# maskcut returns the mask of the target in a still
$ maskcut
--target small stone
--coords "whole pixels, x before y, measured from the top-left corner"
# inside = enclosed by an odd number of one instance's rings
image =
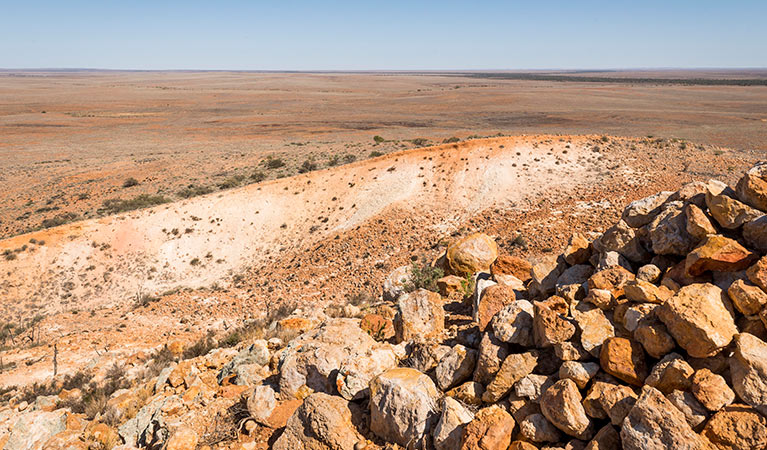
[[[450,397],[445,397],[441,400],[442,404],[442,412],[440,418],[433,431],[434,445],[436,450],[452,450],[460,446],[464,430],[464,425],[472,421],[474,416],[471,412],[457,401]]]
[[[582,399],[581,395],[574,381],[568,379],[564,379],[557,382],[546,390],[542,395],[540,404],[543,415],[555,426],[568,435],[581,439],[585,439],[589,438],[592,432],[591,422],[587,415],[581,403]]]
[[[752,285],[743,280],[737,280],[730,285],[727,291],[729,296],[732,301],[734,306],[742,313],[746,315],[754,315],[759,313],[767,304],[767,293],[757,286]]]
[[[677,353],[671,353],[666,356],[654,366],[650,374],[645,380],[645,384],[653,387],[666,394],[676,390],[689,390],[691,383],[691,378],[695,370]]]
[[[500,368],[504,360],[510,354],[506,345],[491,333],[484,333],[480,342],[478,353],[477,365],[473,377],[474,380],[485,385],[491,382]]]
[[[674,296],[658,308],[657,315],[680,346],[686,350],[691,357],[705,357],[712,356],[728,345],[738,331],[732,316],[725,303],[727,301],[722,290],[717,286],[707,283],[686,285]]]
[[[599,400],[603,410],[606,412],[613,425],[621,425],[624,419],[636,402],[637,396],[632,389],[624,385],[608,385],[604,390]]]
[[[597,373],[600,369],[599,364],[591,362],[564,361],[561,366],[558,374],[561,379],[570,379],[575,382],[579,389],[584,389],[588,383]]]
[[[526,300],[516,300],[499,311],[494,317],[491,323],[494,334],[498,339],[504,342],[518,344],[528,347],[533,344],[533,334],[531,333],[533,325],[534,308],[532,304]]]
[[[735,349],[730,360],[730,371],[734,390],[743,401],[757,409],[762,415],[767,415],[767,344],[754,336],[747,333],[742,333],[737,336]]]
[[[687,217],[686,229],[689,234],[695,239],[699,241],[704,239],[708,235],[717,233],[716,229],[702,209],[693,204],[688,204],[685,209],[686,219]]]
[[[644,351],[639,343],[625,338],[617,337],[613,337],[606,340],[602,346],[600,354],[600,363],[604,371],[630,384],[641,386],[647,376],[647,369]]]
[[[508,255],[500,255],[489,269],[494,278],[500,275],[510,275],[516,277],[524,283],[531,279],[530,272],[533,266],[526,260],[521,258]]]
[[[581,361],[590,357],[590,354],[583,349],[580,344],[569,341],[556,344],[553,346],[556,357],[563,361]]]
[[[633,274],[624,268],[619,266],[616,266],[597,272],[590,277],[588,281],[588,287],[589,291],[596,289],[601,289],[610,291],[614,298],[618,298],[624,296],[624,287],[627,282],[635,278]]]
[[[520,435],[529,441],[537,443],[548,442],[558,442],[561,438],[561,434],[559,430],[541,414],[539,413],[529,415],[519,423],[520,431]]]
[[[675,390],[668,394],[667,393],[667,398],[683,413],[687,421],[691,427],[696,428],[708,419],[709,412],[695,397],[692,393],[679,390]]]
[[[514,393],[517,397],[526,398],[534,402],[538,402],[542,393],[557,380],[553,379],[555,378],[544,375],[534,374],[530,374],[517,381],[514,385]]]
[[[696,248],[687,255],[685,263],[685,269],[688,274],[692,276],[697,276],[702,274],[707,271],[732,272],[746,269],[755,261],[756,255],[742,246],[735,240],[719,235],[708,235]]]
[[[251,395],[248,397],[247,404],[248,411],[251,417],[261,424],[266,426],[270,426],[268,420],[276,405],[276,399],[274,390],[270,386],[264,385],[260,385],[255,387]]]
[[[476,233],[465,237],[453,243],[447,248],[446,255],[447,263],[452,274],[463,276],[471,276],[476,272],[485,271],[489,271],[490,267],[498,257],[498,249],[494,240],[485,234],[480,233]]]
[[[452,389],[446,393],[446,395],[454,398],[465,404],[472,406],[479,406],[482,402],[482,396],[485,390],[484,386],[480,383],[473,381],[468,381]]]
[[[668,191],[664,191],[645,198],[631,202],[623,211],[622,218],[628,225],[634,228],[639,228],[650,223],[656,215],[660,212],[663,205],[673,193]]]
[[[465,425],[460,450],[477,450],[481,449],[494,450],[504,450],[508,448],[511,442],[511,438],[512,432],[515,426],[515,422],[511,415],[495,404],[478,411],[473,420]]]
[[[611,291],[603,289],[590,289],[588,293],[584,299],[584,301],[592,304],[603,310],[612,309],[615,305],[615,299],[612,294]]]
[[[646,352],[654,358],[659,359],[675,349],[677,345],[663,323],[655,319],[650,319],[641,321],[635,330],[633,335],[634,339],[641,343]]]
[[[400,295],[398,302],[398,310],[394,320],[395,335],[397,343],[413,339],[422,340],[438,336],[444,329],[445,315],[440,294],[423,289]]]
[[[386,277],[383,284],[383,297],[384,301],[395,302],[399,296],[405,292],[407,286],[411,283],[412,277],[412,266],[408,265],[405,266],[401,266],[397,268]]]
[[[695,372],[691,379],[691,391],[699,402],[710,411],[716,411],[732,403],[735,399],[735,394],[730,388],[722,376],[714,373],[707,369],[702,369]]]
[[[462,293],[465,289],[466,284],[468,283],[466,279],[459,276],[453,275],[449,275],[436,280],[437,287],[441,295],[445,297],[449,297],[456,293]]]
[[[664,286],[659,287],[649,282],[637,279],[628,281],[625,285],[624,288],[625,295],[628,300],[636,302],[662,304],[675,293]]]
[[[513,288],[509,286],[497,284],[489,287],[484,290],[479,298],[478,303],[474,303],[473,318],[478,324],[480,331],[484,332],[489,325],[494,316],[506,306],[516,301],[516,294]]]
[[[662,274],[661,270],[657,266],[653,264],[646,264],[639,268],[636,275],[637,279],[650,283],[654,283],[658,281]]]
[[[525,376],[531,373],[536,366],[538,361],[538,352],[525,352],[527,353],[511,354],[504,360],[500,369],[491,383],[487,386],[482,398],[485,403],[494,403],[506,396],[511,390],[515,383]]]
[[[444,391],[449,389],[470,378],[474,370],[477,358],[477,352],[462,345],[457,344],[441,359],[436,368],[435,373],[435,378],[440,389]]]
[[[564,259],[569,265],[573,266],[586,263],[591,256],[591,244],[584,236],[578,233],[573,233],[563,254]]]
[[[539,347],[550,347],[556,344],[569,340],[575,333],[576,329],[574,325],[562,315],[554,311],[540,302],[535,302],[534,309],[533,328],[535,344]]]

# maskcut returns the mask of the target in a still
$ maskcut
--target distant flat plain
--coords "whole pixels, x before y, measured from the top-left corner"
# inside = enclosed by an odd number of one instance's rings
[[[144,193],[176,199],[180,190],[191,185],[220,189],[262,177],[273,178],[396,150],[436,143],[452,137],[550,133],[677,138],[761,155],[767,149],[767,70],[753,70],[565,72],[393,73],[143,72],[84,71],[0,71],[0,219],[0,238],[38,227],[44,219],[97,217],[105,199],[128,199]],[[284,167],[266,167],[265,157],[283,160]],[[137,186],[124,186],[127,178],[136,178]],[[712,82],[681,82],[677,80],[716,80]],[[386,141],[375,143],[374,136],[380,136]]]

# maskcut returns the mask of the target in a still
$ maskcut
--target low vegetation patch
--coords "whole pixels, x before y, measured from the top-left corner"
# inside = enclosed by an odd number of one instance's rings
[[[101,212],[108,214],[113,214],[145,208],[167,203],[171,201],[169,198],[161,195],[141,194],[134,198],[125,200],[117,198],[118,199],[108,199],[103,202]]]
[[[213,192],[215,190],[211,187],[207,186],[200,186],[193,184],[191,184],[186,187],[177,193],[178,196],[185,199],[197,196],[208,194]]]

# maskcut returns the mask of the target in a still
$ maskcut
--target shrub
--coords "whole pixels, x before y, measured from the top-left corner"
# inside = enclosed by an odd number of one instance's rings
[[[384,153],[377,151],[372,151],[369,156],[372,158],[378,157],[383,155]]]
[[[44,219],[41,224],[41,228],[50,228],[58,226],[77,220],[80,217],[74,213],[69,212],[67,213],[58,214],[52,218]]]
[[[285,166],[285,164],[283,160],[279,158],[275,158],[270,156],[266,159],[265,164],[268,169],[276,169]]]
[[[201,195],[209,194],[215,190],[211,187],[205,186],[198,186],[194,184],[190,184],[185,188],[179,191],[177,195],[182,198],[189,198]]]
[[[455,143],[460,142],[460,138],[456,137],[451,137],[444,140],[443,139],[443,143]]]
[[[305,173],[316,170],[317,169],[317,165],[314,161],[310,160],[305,160],[299,168],[298,171],[300,173]]]
[[[382,137],[378,135],[375,135],[373,138],[374,142],[377,144],[379,144],[385,142],[385,139]]]
[[[255,171],[250,175],[250,179],[254,181],[255,182],[259,182],[263,181],[266,177],[265,173],[261,171]]]
[[[233,188],[239,186],[244,179],[245,179],[244,175],[236,175],[229,178],[218,184],[219,189],[226,189]]]
[[[336,155],[335,155],[328,159],[327,165],[330,167],[336,166],[339,164],[340,158]]]
[[[428,144],[428,140],[424,138],[417,138],[410,141],[415,145],[420,147]]]
[[[127,188],[139,185],[140,184],[139,181],[132,177],[129,178],[128,177],[123,184],[123,188]]]
[[[444,272],[441,268],[433,267],[424,261],[420,264],[416,262],[411,266],[411,280],[405,287],[406,291],[411,292],[420,289],[425,289],[437,292],[437,280],[444,276]]]
[[[112,214],[124,212],[154,206],[169,202],[171,200],[161,195],[142,194],[134,198],[126,200],[120,199],[108,199],[103,202],[101,211],[108,214]]]
[[[345,163],[351,163],[355,161],[356,160],[356,156],[352,154],[345,154],[343,157],[344,164]]]

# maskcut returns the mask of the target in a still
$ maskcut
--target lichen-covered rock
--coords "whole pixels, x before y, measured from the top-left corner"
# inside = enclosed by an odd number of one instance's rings
[[[532,304],[526,300],[517,300],[502,308],[493,318],[491,325],[494,335],[501,341],[509,343],[518,344],[529,348],[533,343],[533,337],[532,328],[533,324],[534,308]]]
[[[734,390],[743,401],[757,409],[762,414],[767,416],[767,344],[749,333],[740,333],[736,339],[736,346],[730,361],[730,371]]]
[[[356,406],[339,397],[320,393],[315,393],[306,398],[303,403],[293,414],[288,421],[283,432],[273,445],[274,450],[309,450],[354,448],[357,443],[364,440],[353,423],[353,410]]]
[[[559,381],[550,387],[543,393],[540,404],[543,415],[555,426],[568,435],[581,439],[586,439],[590,438],[593,431],[590,420],[585,411],[581,403],[582,399],[581,395],[574,381],[567,379]]]
[[[620,433],[622,445],[625,450],[694,450],[711,449],[710,443],[693,431],[682,412],[678,409],[656,389],[649,386],[645,386],[633,408],[623,422]]]
[[[398,309],[394,320],[395,336],[396,341],[400,342],[412,340],[424,340],[438,336],[444,329],[445,315],[441,298],[437,293],[423,289],[400,295],[397,302]]]
[[[498,256],[498,249],[494,240],[485,234],[480,233],[476,233],[465,237],[451,244],[446,251],[446,256],[448,267],[453,274],[464,276],[469,276],[477,272],[484,271],[489,271],[490,267]]]
[[[680,346],[686,350],[691,357],[705,357],[712,356],[728,345],[738,331],[731,314],[726,305],[728,301],[719,287],[708,283],[700,283],[683,287],[674,296],[658,308],[657,315]]]
[[[372,380],[370,384],[370,428],[372,432],[386,441],[393,442],[408,448],[422,448],[425,438],[438,419],[437,412],[437,402],[440,397],[440,393],[430,378],[417,370],[408,368],[395,368],[387,371]]]

